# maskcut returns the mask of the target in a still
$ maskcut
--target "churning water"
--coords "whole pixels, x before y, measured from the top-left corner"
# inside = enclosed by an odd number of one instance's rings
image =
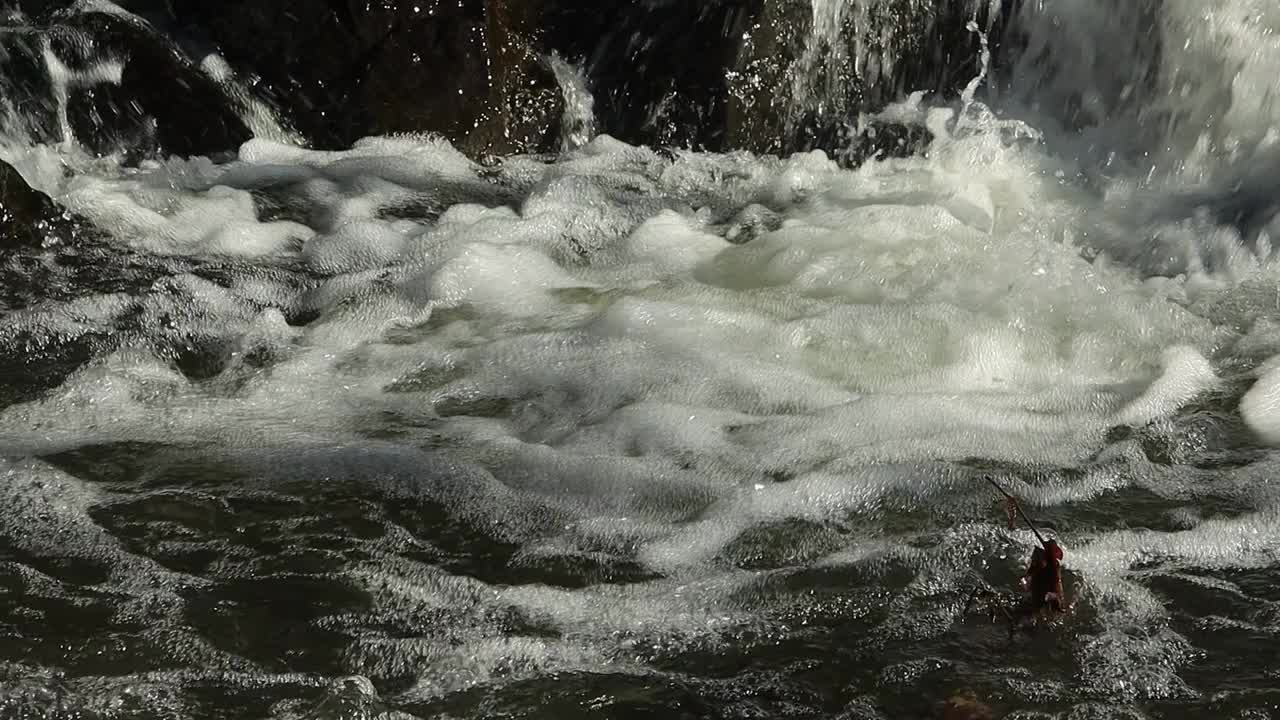
[[[368,138],[345,152],[320,152],[261,136],[229,163],[181,157],[136,168],[10,137],[4,158],[93,230],[4,256],[0,338],[0,716],[19,718],[352,718],[523,717],[924,718],[950,693],[969,687],[1006,718],[1264,718],[1280,710],[1280,453],[1280,268],[1274,263],[1280,12],[1268,1],[1168,0],[1127,11],[1106,0],[1024,3],[1020,18],[1028,49],[1000,89],[948,106],[915,98],[887,109],[885,117],[927,125],[935,136],[927,154],[840,169],[820,151],[786,158],[657,151],[598,136],[553,160],[515,156],[481,167],[441,140],[417,136]],[[1022,497],[1030,515],[1061,538],[1074,613],[1057,626],[1016,638],[963,607],[974,584],[1013,587],[1035,538],[1007,527],[986,476]],[[1159,35],[1159,54],[1133,51],[1135,32]]]

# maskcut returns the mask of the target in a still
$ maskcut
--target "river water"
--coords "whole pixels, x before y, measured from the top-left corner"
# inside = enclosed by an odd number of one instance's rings
[[[1113,40],[1138,21],[1098,0],[1025,5],[1031,49],[1005,94],[980,92],[959,103],[902,102],[885,115],[927,125],[936,137],[926,154],[842,169],[820,151],[787,157],[657,151],[599,136],[554,158],[510,157],[482,167],[433,137],[371,137],[342,152],[308,151],[278,139],[254,138],[228,163],[183,157],[129,168],[62,146],[7,144],[4,157],[86,226],[0,257],[0,716],[18,718],[930,718],[945,697],[968,688],[1006,718],[1264,718],[1280,712],[1280,485],[1280,274],[1272,257],[1279,13],[1267,2],[1166,0],[1144,31],[1162,35],[1161,80],[1142,90],[1116,79],[1150,59]],[[1036,539],[1023,525],[1011,530],[987,477],[1019,496],[1035,522],[1060,540],[1073,612],[1056,625],[1017,635],[964,606],[975,585],[1013,589]]]

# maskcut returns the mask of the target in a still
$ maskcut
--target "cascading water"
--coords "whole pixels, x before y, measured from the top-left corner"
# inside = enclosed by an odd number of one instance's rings
[[[572,66],[557,56],[553,56],[548,59],[563,94],[564,102],[560,132],[560,152],[569,152],[580,148],[590,142],[595,135],[594,100],[581,69]]]
[[[1009,72],[1012,91],[1035,111],[1047,115],[1043,122],[1057,122],[1072,128],[1098,128],[1086,136],[1101,154],[1142,152],[1142,157],[1127,158],[1131,170],[1154,169],[1162,175],[1179,174],[1189,182],[1212,180],[1218,165],[1233,167],[1273,141],[1280,114],[1276,100],[1276,72],[1280,67],[1280,11],[1273,3],[1244,0],[1206,4],[1189,0],[1145,0],[1120,6],[1097,0],[1073,0],[1061,3],[1030,2],[1020,5],[1018,26],[1027,46]]]
[[[137,83],[136,55],[34,43],[58,28],[33,27],[8,44],[4,160],[67,214],[76,234],[42,244],[0,239],[0,691],[0,718],[929,717],[944,698],[967,687],[1005,718],[1261,718],[1277,710],[1271,650],[1280,631],[1280,498],[1272,478],[1280,467],[1280,276],[1269,253],[1274,226],[1275,10],[1259,2],[1022,2],[999,60],[989,19],[1003,3],[816,3],[813,66],[847,52],[868,84],[908,58],[909,39],[869,22],[957,8],[978,56],[957,100],[913,94],[871,114],[879,122],[928,128],[927,151],[842,169],[823,151],[776,156],[650,149],[619,142],[597,118],[585,73],[552,55],[567,109],[558,156],[514,155],[477,162],[434,134],[370,137],[337,152],[308,149],[274,120],[217,126],[249,135],[232,158],[177,152],[163,103],[107,103]],[[1014,588],[1035,537],[1008,527],[984,477],[997,477],[1064,546],[1071,616],[1019,638],[963,610],[974,584]],[[250,117],[270,117],[224,65],[177,62],[183,81]],[[74,15],[64,20],[105,42],[141,25]],[[115,138],[151,137],[160,149],[101,152],[103,127]],[[867,47],[832,41],[848,26],[881,28]],[[794,79],[819,105],[842,88]]]
[[[822,102],[838,99],[844,92],[838,73],[823,73],[823,69],[839,68],[844,62],[845,49],[842,38],[846,12],[851,4],[850,0],[815,0],[812,4],[811,28],[798,64],[798,71],[793,74],[793,103],[797,108],[823,110]],[[856,48],[854,66],[855,72],[864,70],[861,48]],[[822,80],[820,85],[815,82],[818,77]]]
[[[979,23],[983,36],[994,32],[1005,11],[1002,0],[814,0],[808,3],[809,16],[804,23],[776,22],[757,30],[754,40],[770,50],[750,62],[747,69],[731,73],[736,95],[745,103],[766,102],[782,119],[781,138],[771,138],[782,148],[816,130],[821,135],[831,135],[831,127],[852,129],[869,105],[878,106],[910,91],[939,89],[955,82],[954,73],[967,67],[980,51],[976,42],[952,45],[968,22]],[[806,5],[781,1],[766,6]],[[780,74],[782,82],[774,83],[769,75]],[[765,88],[766,98],[751,98]],[[777,150],[766,142],[764,149]]]

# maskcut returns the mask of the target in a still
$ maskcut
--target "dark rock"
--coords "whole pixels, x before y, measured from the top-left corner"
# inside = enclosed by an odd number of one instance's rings
[[[469,154],[553,151],[564,99],[544,58],[552,52],[586,69],[601,130],[632,143],[723,149],[728,84],[724,69],[732,64],[741,34],[763,0],[714,0],[692,3],[681,0],[631,0],[602,4],[585,0],[425,0],[366,3],[330,0],[116,0],[166,37],[134,38],[128,52],[144,57],[149,68],[170,68],[176,63],[165,54],[184,52],[191,67],[214,51],[250,82],[251,90],[277,109],[317,148],[345,148],[362,136],[417,131],[441,133]],[[67,0],[28,0],[22,4],[29,16],[68,21]],[[107,104],[117,113],[136,90],[99,88],[90,93],[89,105]],[[157,76],[155,94],[181,97],[170,81]],[[182,80],[207,97],[209,80],[184,76]],[[173,133],[191,132],[192,127],[173,122]],[[174,147],[174,138],[159,138],[156,145]],[[157,133],[166,133],[164,120],[157,117]]]
[[[16,247],[38,246],[53,232],[62,216],[48,196],[29,187],[19,173],[9,165],[0,161],[0,249]]]
[[[550,145],[559,113],[559,93],[549,69],[543,65],[531,41],[537,35],[532,16],[540,3],[503,0],[451,2],[428,0],[360,4],[336,0],[226,0],[219,2],[172,0],[169,21],[180,36],[208,38],[233,67],[255,75],[254,89],[272,101],[317,148],[344,148],[363,136],[418,131],[439,132],[472,154],[513,152]]]
[[[573,62],[584,64],[595,98],[600,130],[630,143],[724,150],[729,139],[725,133],[730,81],[725,70],[733,66],[743,34],[762,7],[764,0],[634,0],[606,3],[589,0],[543,0],[544,44]]]
[[[65,0],[25,0],[9,22],[27,42],[15,52],[4,49],[28,65],[4,74],[38,100],[43,120],[36,140],[60,139],[56,109],[48,91],[50,75],[41,56],[41,41],[49,37],[58,56],[79,70],[105,58],[124,61],[121,82],[94,82],[74,89],[68,102],[70,126],[80,141],[99,153],[129,148],[139,154],[162,152],[190,155],[234,151],[250,134],[242,118],[249,116],[242,95],[265,101],[316,148],[346,148],[363,136],[417,131],[441,133],[472,154],[512,152],[553,145],[561,98],[550,70],[534,47],[538,3],[501,0],[385,2],[364,7],[341,0],[223,0],[116,0],[120,13],[105,5],[87,10]],[[229,65],[235,76],[247,78],[244,91],[200,66],[208,60]]]
[[[233,151],[252,135],[241,117],[241,110],[220,84],[202,71],[172,43],[142,19],[123,12],[53,8],[35,22],[21,15],[7,17],[8,31],[0,34],[0,71],[6,95],[19,100],[21,117],[5,117],[5,133],[26,135],[31,141],[52,144],[73,139],[85,149],[98,154],[123,153],[127,159],[168,154],[187,156],[212,155]]]
[[[119,84],[97,83],[68,99],[68,115],[78,139],[100,153],[121,152],[136,155],[210,156],[234,151],[253,135],[243,118],[245,109],[224,88],[143,19],[131,15],[100,12],[79,12],[67,15],[53,36],[91,47],[84,53],[90,58],[117,57],[124,58]]]
[[[115,0],[127,13],[87,10],[66,0],[24,0],[18,4],[37,27],[4,36],[6,73],[17,95],[41,96],[50,79],[33,34],[44,32],[69,66],[83,67],[111,56],[124,61],[120,83],[92,82],[73,88],[67,103],[70,128],[97,152],[212,154],[235,149],[248,135],[245,92],[273,107],[315,148],[346,148],[363,136],[408,132],[440,133],[469,155],[554,152],[564,101],[547,58],[552,54],[582,68],[594,100],[596,128],[629,143],[722,150],[734,147],[781,154],[821,147],[850,165],[873,153],[909,153],[921,146],[913,137],[889,143],[850,130],[859,116],[917,89],[953,95],[977,74],[980,40],[965,24],[975,17],[999,57],[1005,22],[1017,0],[889,0],[869,4],[848,2],[844,18],[824,34],[816,32],[810,0],[412,0]],[[234,77],[215,77],[201,64],[225,62]],[[42,126],[50,137],[47,101]]]
[[[558,134],[558,120],[564,113],[564,99],[553,72],[536,47],[542,32],[538,12],[543,4],[534,0],[489,0],[486,9],[486,50],[489,54],[492,73],[486,107],[488,112],[480,124],[468,137],[468,146],[473,150],[479,148],[498,154],[520,151],[530,152],[550,150]]]
[[[7,223],[18,221],[29,221],[40,217],[54,207],[48,197],[30,188],[18,172],[8,164],[0,163],[0,221]]]

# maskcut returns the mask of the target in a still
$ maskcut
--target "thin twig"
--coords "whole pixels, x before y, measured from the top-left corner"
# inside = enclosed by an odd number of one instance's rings
[[[1042,545],[1046,545],[1047,542],[1039,530],[1026,514],[1019,503],[1016,498],[1004,489],[991,477],[987,476],[988,482],[1009,501],[1011,502],[1018,513],[1030,528]]]

